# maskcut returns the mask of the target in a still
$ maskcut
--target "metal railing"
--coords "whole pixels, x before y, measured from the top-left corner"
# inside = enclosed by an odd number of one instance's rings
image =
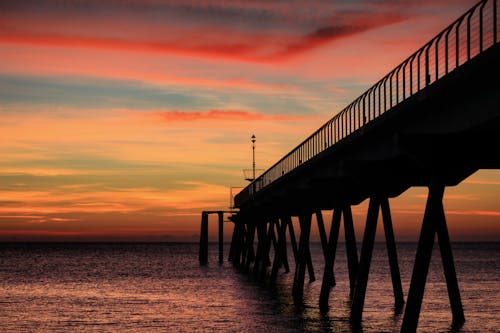
[[[242,198],[250,198],[257,192],[311,159],[330,147],[344,139],[381,115],[462,65],[498,42],[499,27],[497,18],[498,6],[497,0],[483,0],[475,5],[390,72],[330,120],[241,191]]]

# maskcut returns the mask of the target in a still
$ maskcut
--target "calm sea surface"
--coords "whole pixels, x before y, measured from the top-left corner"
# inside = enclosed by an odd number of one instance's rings
[[[197,260],[198,244],[140,243],[30,243],[0,244],[0,332],[318,332],[352,332],[349,323],[349,289],[347,281],[346,260],[343,244],[339,244],[335,269],[337,285],[330,294],[330,312],[322,315],[317,307],[323,264],[320,246],[313,243],[312,249],[317,281],[305,285],[305,304],[301,306],[294,305],[291,295],[292,273],[280,274],[275,289],[251,280],[248,276],[237,273],[228,262],[218,266],[216,246],[211,244],[208,267],[200,267]],[[454,243],[453,247],[466,321],[460,332],[500,332],[500,243]],[[376,245],[370,273],[363,318],[362,332],[399,332],[403,315],[394,315],[392,289],[385,247],[382,243]],[[419,324],[419,332],[450,332],[451,314],[437,245],[434,251]],[[405,296],[407,295],[416,246],[415,242],[398,244],[398,252]]]

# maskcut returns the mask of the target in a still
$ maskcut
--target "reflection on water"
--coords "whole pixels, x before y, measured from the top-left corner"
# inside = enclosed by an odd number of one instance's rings
[[[342,245],[338,249],[335,270],[337,285],[330,293],[330,309],[323,314],[317,305],[320,291],[323,260],[320,247],[314,244],[312,249],[317,281],[305,284],[303,304],[294,304],[291,292],[293,273],[280,273],[275,287],[255,282],[251,275],[238,274],[227,262],[222,266],[217,265],[217,253],[215,245],[210,250],[209,267],[199,267],[197,260],[197,244],[3,244],[0,248],[0,318],[3,332],[101,331],[106,332],[202,332],[353,332],[348,320],[350,306],[346,259]],[[466,323],[459,332],[498,332],[500,307],[499,269],[500,265],[500,243],[466,243],[453,245],[466,319]],[[395,313],[389,267],[383,244],[377,244],[370,273],[361,332],[399,332],[402,316]],[[424,332],[436,332],[451,331],[451,313],[438,250],[434,252],[418,330]],[[404,289],[407,293],[416,244],[399,244],[398,248]]]

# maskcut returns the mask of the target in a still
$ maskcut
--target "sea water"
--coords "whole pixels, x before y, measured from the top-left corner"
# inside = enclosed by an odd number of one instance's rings
[[[294,266],[290,252],[291,272],[287,274],[281,269],[276,285],[272,287],[267,283],[255,282],[251,275],[240,274],[227,260],[222,266],[217,263],[217,244],[210,244],[209,265],[204,267],[198,264],[198,244],[162,243],[1,243],[0,248],[0,332],[354,332],[349,323],[349,289],[345,251],[342,242],[338,247],[335,265],[336,286],[331,290],[328,313],[319,312],[318,302],[324,261],[320,244],[311,244],[316,282],[309,283],[306,276],[303,304],[295,304],[291,296]],[[454,243],[452,246],[466,320],[459,332],[500,332],[500,243]],[[399,332],[403,315],[395,312],[389,266],[384,243],[377,243],[375,247],[369,277],[361,332]],[[438,246],[435,246],[423,301],[418,332],[451,332],[451,313]],[[397,247],[404,292],[407,296],[417,243],[401,243]]]

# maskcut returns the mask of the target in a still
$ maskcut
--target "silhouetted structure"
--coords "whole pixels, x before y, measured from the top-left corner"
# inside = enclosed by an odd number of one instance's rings
[[[252,263],[256,277],[265,278],[272,245],[275,253],[270,279],[273,283],[280,266],[288,267],[286,252],[286,232],[288,228],[296,265],[292,292],[295,299],[301,302],[306,269],[310,279],[314,280],[309,241],[312,214],[316,214],[325,261],[320,303],[321,308],[327,308],[329,291],[335,283],[333,268],[340,224],[343,215],[352,303],[350,320],[354,326],[360,325],[361,321],[379,211],[382,215],[394,293],[396,311],[401,311],[404,303],[391,217],[389,199],[398,196],[412,186],[427,186],[429,190],[401,332],[416,331],[435,236],[437,233],[453,317],[453,324],[458,326],[465,322],[442,201],[446,186],[455,186],[480,168],[500,168],[498,149],[500,130],[500,48],[498,41],[497,0],[485,0],[477,4],[403,62],[235,196],[235,206],[241,210],[229,218],[235,223],[230,261],[244,271],[249,271]],[[352,220],[351,207],[369,198],[369,205],[359,261]],[[329,239],[327,238],[321,210],[334,210]],[[301,237],[297,248],[291,216],[298,216]],[[258,237],[256,255],[253,244],[256,230]]]

